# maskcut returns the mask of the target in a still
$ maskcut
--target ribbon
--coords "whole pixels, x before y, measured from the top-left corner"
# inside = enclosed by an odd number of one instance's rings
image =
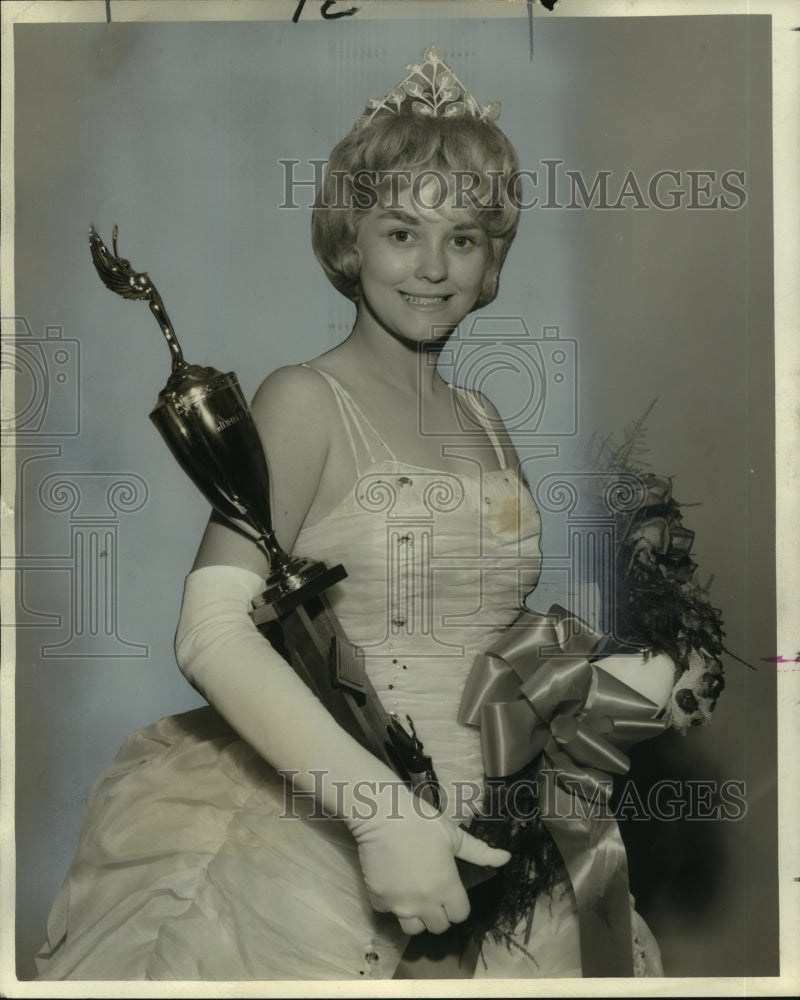
[[[626,851],[616,823],[607,808],[614,774],[626,774],[631,763],[622,748],[662,732],[666,724],[652,718],[657,708],[650,700],[590,663],[606,637],[556,604],[546,616],[525,609],[490,651],[477,657],[466,684],[459,712],[459,721],[480,727],[486,778],[509,778],[534,761],[542,818],[562,856],[577,899],[583,973],[585,977],[632,976],[632,940]]]

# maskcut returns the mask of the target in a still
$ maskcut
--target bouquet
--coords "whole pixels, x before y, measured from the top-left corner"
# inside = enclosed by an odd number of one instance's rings
[[[613,568],[603,596],[611,628],[594,652],[584,652],[590,662],[609,654],[639,652],[645,671],[649,657],[665,653],[675,664],[676,680],[667,704],[652,723],[651,735],[670,726],[684,735],[691,726],[708,723],[725,683],[721,659],[724,633],[721,613],[709,601],[710,582],[702,586],[691,553],[695,533],[683,525],[683,505],[674,498],[671,479],[643,469],[644,425],[652,405],[644,416],[626,429],[624,444],[616,447],[611,436],[589,446],[585,464],[593,474],[588,478],[604,487],[583,498],[581,519],[613,524]],[[611,899],[615,877],[627,882],[627,868],[623,861],[610,881],[604,867],[608,854],[596,849],[602,837],[625,854],[614,823],[612,832],[602,808],[588,807],[594,824],[577,853],[563,838],[563,829],[540,810],[542,758],[488,784],[484,804],[485,826],[493,842],[510,850],[513,858],[482,891],[479,906],[472,920],[477,934],[490,933],[516,947],[524,947],[513,934],[523,916],[531,917],[536,896],[550,891],[568,872],[578,895],[579,912],[597,909],[599,900]],[[554,712],[572,716],[570,725],[614,744],[615,722],[593,716],[592,693],[581,706],[573,699],[574,687]],[[593,951],[595,967],[602,967],[602,936],[582,931],[582,950]],[[588,895],[579,891],[573,875],[587,872],[595,860],[600,864]],[[551,726],[556,754],[568,743],[541,714],[534,698],[533,713],[536,725]],[[622,926],[628,921],[626,892],[614,918],[605,910],[608,924]],[[624,482],[626,501],[618,504],[611,501],[615,486]],[[570,614],[554,607],[547,618]],[[616,943],[624,952],[623,933],[617,932]],[[525,698],[532,690],[530,681],[526,681]],[[619,774],[628,768],[623,767],[609,770]],[[561,670],[554,664],[554,677]]]
[[[637,499],[631,509],[613,512],[616,540],[613,606],[615,651],[639,649],[645,657],[663,652],[674,661],[678,676],[664,714],[665,723],[681,733],[709,721],[725,684],[721,654],[728,653],[723,644],[723,622],[720,610],[710,604],[711,577],[705,585],[700,583],[698,568],[691,555],[695,534],[683,524],[683,505],[673,497],[672,478],[644,471],[645,422],[656,401],[639,420],[626,428],[624,443],[617,447],[609,436],[596,447],[593,439],[589,446],[588,465],[594,470],[612,476],[631,475],[638,484]],[[599,496],[588,497],[589,506],[608,517],[608,509]]]

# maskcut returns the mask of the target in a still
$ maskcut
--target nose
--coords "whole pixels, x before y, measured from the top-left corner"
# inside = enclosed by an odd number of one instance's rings
[[[444,246],[437,240],[429,240],[421,244],[417,262],[416,277],[436,283],[443,281],[447,276],[447,260]]]

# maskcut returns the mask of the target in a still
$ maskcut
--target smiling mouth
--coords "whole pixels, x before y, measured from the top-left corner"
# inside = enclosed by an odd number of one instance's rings
[[[401,295],[408,304],[416,306],[428,306],[433,307],[444,304],[452,296],[448,295],[413,295],[408,293],[400,292]]]

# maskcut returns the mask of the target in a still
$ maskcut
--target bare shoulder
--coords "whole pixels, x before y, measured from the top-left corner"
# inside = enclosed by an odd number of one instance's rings
[[[280,442],[293,442],[307,448],[315,444],[326,447],[329,441],[329,432],[336,405],[332,390],[323,377],[314,369],[299,365],[278,368],[264,379],[254,395],[251,407],[254,419],[261,435],[275,446]]]
[[[257,421],[260,414],[277,410],[287,413],[305,413],[307,417],[313,411],[321,409],[332,409],[335,402],[332,391],[323,376],[313,368],[303,365],[292,365],[276,369],[264,379],[253,397],[252,409]]]
[[[519,470],[519,458],[515,447],[511,439],[502,417],[496,407],[488,397],[477,389],[468,390],[470,398],[482,412],[483,419],[487,421],[496,434],[508,467]]]
[[[254,396],[251,411],[269,463],[272,504],[272,523],[281,544],[291,550],[303,520],[315,497],[328,453],[335,400],[324,378],[312,369],[299,366],[291,366],[276,370],[264,380]],[[263,575],[267,571],[265,558],[256,545],[216,517],[212,516],[193,567],[216,564],[238,565]]]

